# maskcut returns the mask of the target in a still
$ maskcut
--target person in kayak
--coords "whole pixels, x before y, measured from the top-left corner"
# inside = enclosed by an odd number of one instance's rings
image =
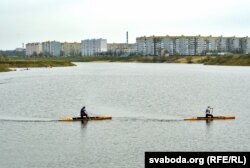
[[[89,118],[87,112],[85,108],[85,106],[83,106],[80,112],[80,115],[82,119],[85,115],[88,120]]]
[[[209,106],[208,106],[205,113],[206,113],[206,118],[210,116],[211,117],[213,117],[212,113],[213,109],[214,108],[212,108]]]

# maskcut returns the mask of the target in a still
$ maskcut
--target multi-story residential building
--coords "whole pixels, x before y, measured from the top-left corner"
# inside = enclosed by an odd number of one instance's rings
[[[133,55],[131,54],[135,55],[137,51],[136,44],[120,43],[108,43],[107,46],[107,50],[108,54],[116,56],[124,56]]]
[[[137,53],[137,47],[136,43],[131,43],[133,44],[128,44],[128,52],[127,50],[128,54],[129,55],[136,55]]]
[[[241,39],[236,37],[231,37],[233,38],[229,38],[228,43],[228,47],[229,51],[233,52],[234,53],[242,53],[241,47],[242,49],[241,44]]]
[[[107,46],[107,50],[109,54],[114,55],[123,55],[127,52],[128,46],[128,44],[126,43],[108,43]]]
[[[214,37],[210,36],[207,38],[207,51],[210,52],[217,52],[218,50],[218,39]]]
[[[167,36],[167,37],[162,39],[162,48],[164,48],[166,53],[168,53],[170,55],[175,55],[173,54],[177,52],[175,50],[176,48],[175,44],[175,39],[171,38]]]
[[[176,55],[187,55],[189,54],[189,50],[188,43],[189,42],[187,38],[179,37],[180,38],[176,38]]]
[[[42,53],[42,44],[38,42],[34,43],[30,43],[26,44],[26,55],[29,56],[36,56]]]
[[[147,55],[160,55],[162,56],[167,54],[172,55],[195,55],[196,53],[196,39],[195,37],[175,36],[152,36],[148,37],[140,37],[136,39],[137,46],[137,50],[138,54]]]
[[[218,38],[218,51],[221,52],[228,52],[229,50],[229,38],[225,37],[222,37],[222,36]]]
[[[25,52],[26,49],[24,48],[16,48],[15,51],[18,52]]]
[[[155,45],[156,41],[154,36],[150,36],[152,37],[148,37],[148,39],[146,41],[146,47],[147,45],[146,49],[146,53],[149,53],[146,55],[155,55],[156,49],[156,43]]]
[[[42,45],[42,51],[44,56],[53,56],[57,57],[60,56],[61,52],[61,43],[57,41],[45,41],[47,42],[43,42]]]
[[[153,55],[157,56],[162,55],[166,55],[163,53],[169,53],[169,55],[206,55],[206,53],[218,54],[221,53],[246,53],[244,54],[250,53],[250,38],[246,37],[245,38],[233,37],[217,37],[207,36],[209,37],[203,36],[153,36],[147,37],[143,36],[145,37],[140,37],[136,38],[137,50],[138,55]]]
[[[145,37],[140,37],[136,38],[137,52],[137,54],[145,56],[146,55],[147,55],[146,49],[147,45],[146,46],[147,37],[143,36]]]
[[[186,38],[188,39],[188,53],[185,55],[196,55],[197,53],[196,54],[197,42],[197,38],[195,37]]]
[[[242,48],[244,49],[242,49],[244,54],[250,54],[250,38],[248,37],[246,37],[242,39]]]
[[[167,45],[171,43],[171,39],[169,42],[168,40],[170,39],[164,39],[164,41],[162,37],[153,36],[149,36],[151,37],[142,37],[136,38],[136,40],[137,54],[142,55],[162,55],[169,52],[172,52],[173,48],[173,46],[168,47]],[[171,51],[167,51],[170,50],[172,50]]]
[[[204,37],[200,37],[199,35],[196,39],[196,45],[195,52],[196,50],[195,55],[204,55],[208,49],[208,40]]]
[[[180,36],[182,37],[177,37],[175,43],[176,41],[176,49],[175,54],[180,55],[196,55],[196,38],[194,37],[190,37]]]
[[[81,54],[80,43],[75,42],[73,43],[63,42],[65,43],[61,43],[61,55],[66,57],[69,56],[80,56]]]
[[[107,52],[107,40],[105,39],[88,39],[86,40],[82,40],[81,43],[81,52],[82,56],[96,56],[100,54],[100,53]]]

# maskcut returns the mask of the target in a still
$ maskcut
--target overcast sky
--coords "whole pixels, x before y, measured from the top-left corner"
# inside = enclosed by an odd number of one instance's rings
[[[126,38],[126,31],[129,31],[129,42],[135,42],[136,37],[155,35],[210,35],[217,36],[221,35],[226,36],[250,36],[250,0],[0,0],[0,50],[14,49],[22,46],[22,43],[35,42],[40,42],[48,40],[53,40],[73,42],[79,42],[84,39],[93,38],[104,38],[108,40],[108,43],[117,42],[125,42]]]

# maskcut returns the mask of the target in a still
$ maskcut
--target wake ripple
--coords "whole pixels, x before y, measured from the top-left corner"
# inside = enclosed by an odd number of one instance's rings
[[[143,121],[148,122],[146,121],[151,122],[174,122],[183,121],[183,119],[179,118],[154,118],[138,117],[114,117],[111,119],[116,119],[122,121]]]
[[[38,118],[0,118],[0,122],[54,122],[59,120],[57,119],[52,119]]]

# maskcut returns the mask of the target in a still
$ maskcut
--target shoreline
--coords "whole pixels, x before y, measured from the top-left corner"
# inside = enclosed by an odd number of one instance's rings
[[[99,63],[105,62],[109,62],[132,63],[130,62],[139,63],[167,63],[190,64],[199,64],[208,65],[231,66],[250,66],[250,56],[244,55],[235,55],[231,56],[164,56],[148,56],[114,57],[71,57],[49,58],[6,58],[0,60],[0,72],[5,72],[12,71],[12,69],[19,68],[43,67],[51,68],[52,67],[60,67],[75,66],[74,62],[101,62]]]
[[[68,60],[52,59],[22,59],[18,58],[20,59],[10,59],[0,60],[0,72],[4,72],[15,71],[15,68],[25,68],[42,67],[49,68],[56,67],[60,67],[75,66],[75,64],[74,64]]]
[[[234,66],[250,66],[250,56],[244,55],[235,55],[231,56],[169,56],[165,57],[161,56],[144,56],[124,57],[82,57],[70,58],[71,61],[76,62],[123,62],[148,63],[170,63],[191,64],[201,64],[205,65]]]

